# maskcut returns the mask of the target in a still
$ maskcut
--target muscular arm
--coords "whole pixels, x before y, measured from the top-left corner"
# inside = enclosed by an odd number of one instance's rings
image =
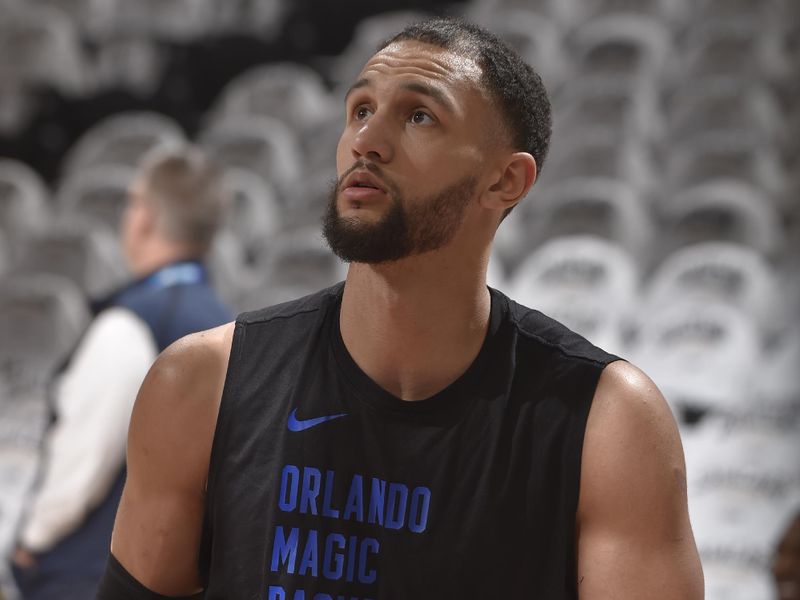
[[[112,535],[111,552],[127,571],[143,585],[154,592],[171,596],[191,595],[201,589],[197,566],[205,498],[205,486],[213,438],[232,339],[233,323],[184,338],[164,351],[145,378],[134,407],[129,430],[127,460],[128,475]]]
[[[581,600],[694,600],[703,598],[703,578],[698,555],[688,517],[684,458],[679,436],[671,413],[659,391],[648,377],[628,363],[618,362],[608,366],[601,377],[588,420],[582,460],[581,488],[577,522],[578,550],[578,587]]]

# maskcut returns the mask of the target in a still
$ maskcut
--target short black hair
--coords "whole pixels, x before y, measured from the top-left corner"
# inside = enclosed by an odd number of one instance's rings
[[[540,75],[511,48],[499,38],[487,30],[458,18],[448,17],[438,17],[410,25],[386,41],[379,47],[379,51],[396,42],[416,41],[437,46],[474,59],[482,69],[482,83],[499,105],[506,123],[512,146],[518,151],[528,152],[534,157],[539,174],[547,155],[552,128],[552,118],[550,101]]]

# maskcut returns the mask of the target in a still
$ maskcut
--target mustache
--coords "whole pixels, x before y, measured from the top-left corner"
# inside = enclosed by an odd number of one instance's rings
[[[341,191],[344,180],[353,172],[357,170],[365,170],[369,172],[381,181],[386,186],[387,190],[392,191],[396,190],[396,185],[385,177],[380,168],[372,162],[363,159],[359,159],[339,177],[336,182],[336,191]]]

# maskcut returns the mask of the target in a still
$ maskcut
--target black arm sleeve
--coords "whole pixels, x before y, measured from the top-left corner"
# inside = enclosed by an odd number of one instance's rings
[[[199,600],[203,599],[203,593],[190,596],[172,597],[163,595],[150,591],[140,583],[119,563],[113,555],[109,554],[106,569],[98,589],[96,600]]]

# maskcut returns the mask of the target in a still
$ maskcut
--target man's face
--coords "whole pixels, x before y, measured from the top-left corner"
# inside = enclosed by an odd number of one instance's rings
[[[136,274],[136,268],[143,244],[147,237],[148,225],[151,215],[151,210],[147,204],[145,196],[145,184],[140,180],[136,180],[130,187],[127,203],[121,222],[121,240],[124,257],[130,270]]]
[[[399,259],[445,247],[458,234],[476,195],[486,151],[487,129],[497,122],[480,82],[481,69],[474,61],[433,46],[416,42],[399,42],[372,56],[346,97],[346,124],[337,149],[338,182],[332,191],[324,228],[325,236],[335,253],[347,261],[376,263]]]

